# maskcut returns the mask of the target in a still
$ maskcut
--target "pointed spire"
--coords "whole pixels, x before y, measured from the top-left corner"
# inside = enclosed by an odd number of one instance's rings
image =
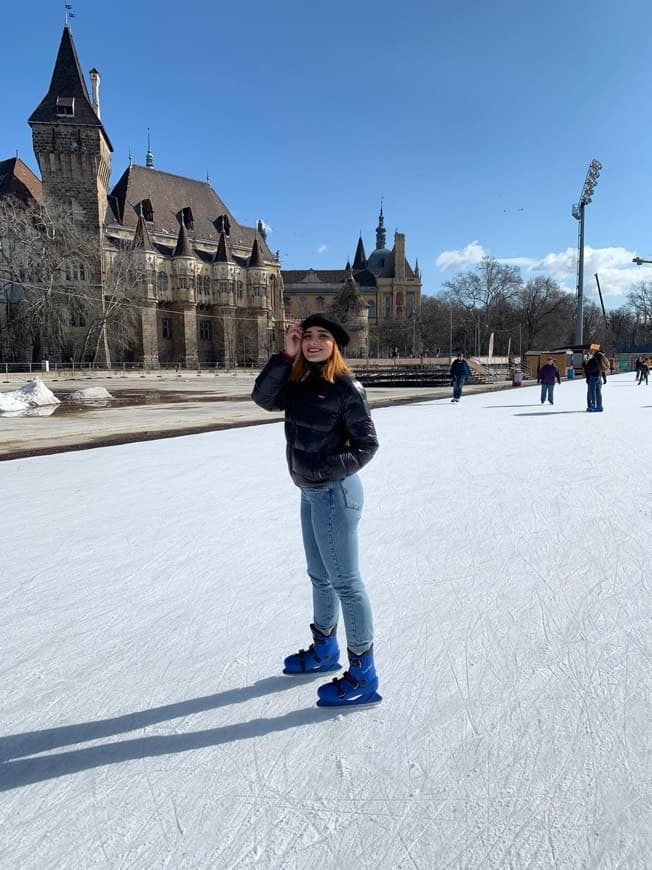
[[[418,261],[418,257],[415,262],[415,268],[414,273],[416,278],[421,278],[419,265]]]
[[[88,90],[83,76],[69,27],[64,27],[56,59],[48,92],[28,120],[28,124],[73,124],[100,128],[111,151],[113,150],[102,124],[92,105]]]
[[[386,231],[384,225],[384,219],[382,201],[382,195],[381,198],[381,204],[379,216],[379,223],[376,229],[376,250],[383,248],[386,248]]]
[[[151,150],[150,129],[148,127],[147,134],[147,150],[146,154],[145,161],[146,168],[154,168],[154,159],[153,154]]]
[[[219,238],[217,250],[215,255],[214,262],[229,262],[231,259],[227,246],[226,241],[226,236],[224,232],[221,232]]]
[[[154,251],[149,233],[143,213],[142,204],[139,209],[139,213],[132,243],[132,248],[139,248],[152,253]]]
[[[194,256],[182,214],[177,243],[173,256],[174,257],[192,257]]]
[[[362,238],[360,233],[354,258],[353,267],[354,270],[361,270],[366,268],[367,264],[366,255]]]
[[[256,233],[253,245],[252,250],[251,256],[249,262],[249,267],[257,267],[259,268],[264,266],[264,262],[258,243],[258,238]]]

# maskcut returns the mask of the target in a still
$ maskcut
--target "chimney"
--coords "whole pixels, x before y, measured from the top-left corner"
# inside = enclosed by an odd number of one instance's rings
[[[90,76],[92,88],[92,106],[99,120],[101,118],[100,111],[99,95],[100,75],[98,71],[94,68],[90,70]]]

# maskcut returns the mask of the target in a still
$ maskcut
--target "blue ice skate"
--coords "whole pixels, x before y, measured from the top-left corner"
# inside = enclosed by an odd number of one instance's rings
[[[378,679],[375,668],[372,645],[364,654],[356,655],[348,650],[350,667],[340,678],[334,678],[331,682],[319,687],[317,706],[322,707],[348,707],[378,703],[383,699],[378,693]]]
[[[339,649],[336,635],[337,625],[333,628],[329,634],[324,634],[311,623],[310,627],[313,637],[313,642],[306,651],[301,649],[296,653],[285,658],[283,673],[287,675],[297,675],[333,671],[341,668],[339,661]]]

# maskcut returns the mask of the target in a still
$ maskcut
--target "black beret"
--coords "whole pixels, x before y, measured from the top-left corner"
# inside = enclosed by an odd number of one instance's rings
[[[341,348],[346,347],[350,340],[349,334],[338,320],[332,316],[324,313],[315,313],[303,320],[300,327],[305,330],[313,326],[320,326],[329,331],[333,336],[337,344]]]

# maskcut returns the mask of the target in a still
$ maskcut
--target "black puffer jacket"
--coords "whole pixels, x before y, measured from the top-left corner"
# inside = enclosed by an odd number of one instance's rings
[[[294,483],[300,487],[313,487],[329,481],[340,480],[355,473],[372,459],[379,447],[364,390],[360,383],[349,376],[338,377],[332,384],[321,378],[321,366],[311,366],[309,373],[300,383],[288,381],[293,362],[280,353],[272,356],[256,380],[252,397],[257,404],[267,410],[285,410],[286,453],[289,470]]]
[[[606,384],[607,380],[606,373],[601,369],[599,364],[595,357],[590,357],[584,364],[583,366],[587,383],[588,383],[590,377],[602,377],[604,383]]]

